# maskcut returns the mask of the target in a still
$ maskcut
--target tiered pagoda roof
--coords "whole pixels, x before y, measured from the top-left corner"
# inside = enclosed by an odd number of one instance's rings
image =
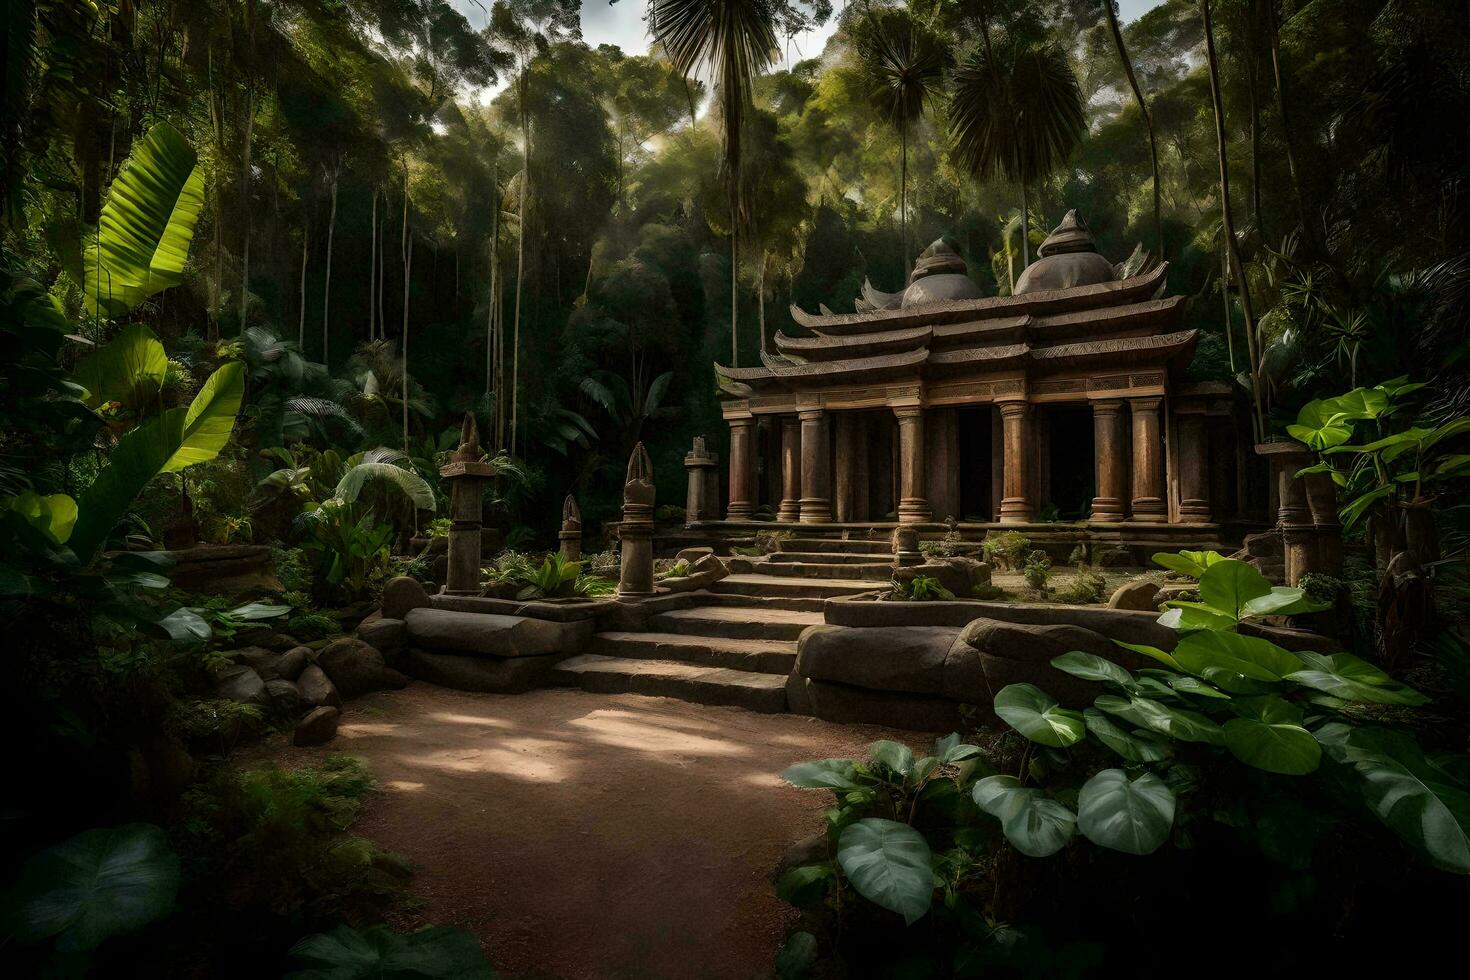
[[[797,324],[810,330],[811,336],[794,337],[778,332],[774,339],[776,354],[762,354],[762,366],[737,368],[715,365],[724,393],[736,397],[868,382],[944,378],[1003,370],[1034,375],[1138,363],[1163,366],[1186,363],[1193,351],[1198,331],[1181,328],[1184,297],[1163,297],[1167,263],[1137,275],[1057,288],[1038,288],[1006,297],[970,297],[933,301],[935,280],[915,303],[915,287],[926,285],[921,271],[927,267],[941,268],[952,278],[957,257],[941,240],[925,251],[904,294],[885,294],[867,288],[859,312],[810,314],[793,305],[790,313]],[[1042,267],[1047,262],[1102,259],[1077,247],[1087,228],[1071,213],[1050,239],[1066,244],[1067,253],[1042,248],[1042,258],[1027,269],[1037,285],[1058,277],[1057,270]],[[1099,278],[1095,266],[1084,269],[1089,278]]]

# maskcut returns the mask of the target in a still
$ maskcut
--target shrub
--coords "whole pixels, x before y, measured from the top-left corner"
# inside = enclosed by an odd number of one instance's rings
[[[1068,565],[1081,566],[1088,564],[1088,550],[1085,543],[1078,543],[1071,552],[1068,559]]]
[[[302,549],[296,548],[276,547],[271,550],[270,557],[271,566],[285,593],[309,593],[312,589],[312,575],[309,561]]]
[[[1010,595],[1003,589],[988,582],[976,583],[972,588],[972,594],[974,598],[992,601],[1006,599]]]
[[[340,625],[331,617],[323,613],[309,612],[291,617],[286,625],[286,632],[296,639],[307,642],[335,635],[342,632]]]
[[[670,567],[659,576],[666,578],[680,578],[689,576],[689,563],[684,560],[678,560]]]
[[[897,579],[892,580],[892,598],[896,600],[911,601],[952,601],[957,597],[941,585],[937,578],[926,576],[916,576],[910,582]]]
[[[1043,592],[1047,590],[1051,572],[1051,559],[1043,550],[1033,550],[1026,556],[1023,567],[1023,573],[1028,586],[1039,592]]]
[[[451,519],[442,517],[431,520],[425,529],[425,535],[431,539],[440,538],[447,538],[451,527],[453,523]]]
[[[1011,570],[1020,568],[1025,556],[1031,549],[1030,539],[1022,533],[1015,531],[1009,531],[987,536],[983,544],[983,551],[987,560],[998,567]]]
[[[1106,594],[1106,580],[1101,572],[1088,566],[1079,566],[1076,572],[1067,585],[1054,594],[1057,601],[1075,604],[1091,604],[1101,602]]]
[[[1341,579],[1327,574],[1312,572],[1302,576],[1299,584],[1302,590],[1313,600],[1328,605],[1333,605],[1346,586]]]

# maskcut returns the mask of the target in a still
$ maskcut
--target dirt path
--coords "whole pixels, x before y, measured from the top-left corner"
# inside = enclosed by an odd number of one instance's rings
[[[827,794],[795,790],[775,778],[788,764],[809,759],[859,755],[876,738],[897,738],[921,748],[929,740],[871,727],[839,726],[799,716],[758,714],[667,699],[552,689],[516,696],[465,694],[416,683],[404,691],[372,695],[350,704],[335,742],[318,750],[282,749],[291,762],[338,751],[368,762],[380,788],[354,830],[410,858],[418,869],[411,888],[426,901],[425,921],[464,926],[479,934],[495,967],[505,975],[526,978],[632,978],[738,980],[769,976],[775,951],[794,916],[775,896],[770,877],[787,844],[820,830]]]

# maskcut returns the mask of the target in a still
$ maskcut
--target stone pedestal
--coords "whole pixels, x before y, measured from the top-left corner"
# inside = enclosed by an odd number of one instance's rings
[[[923,409],[917,406],[894,408],[899,435],[900,498],[897,510],[898,522],[906,524],[929,522],[932,518],[932,512],[926,494],[926,467],[923,453],[925,442]]]
[[[781,416],[781,465],[782,483],[781,498],[777,514],[778,521],[795,522],[800,516],[801,480],[801,450],[800,446],[801,426],[799,418],[794,414]]]
[[[753,514],[754,510],[752,498],[754,446],[754,416],[730,418],[730,436],[729,487],[727,510],[727,520],[749,520]]]
[[[560,552],[567,561],[579,561],[581,557],[582,525],[579,509],[573,496],[568,495],[564,502],[561,528],[559,534]]]
[[[1342,526],[1338,516],[1335,485],[1329,473],[1315,473],[1303,477],[1316,538],[1318,570],[1331,576],[1341,576],[1343,560]]]
[[[827,413],[820,409],[805,409],[800,412],[801,486],[803,495],[800,500],[799,518],[802,523],[830,523],[832,519],[830,456]]]
[[[1004,448],[1003,479],[1004,493],[999,510],[1001,523],[1030,523],[1034,518],[1034,505],[1030,495],[1030,448],[1026,437],[1029,427],[1030,406],[1026,402],[1012,401],[1000,404]]]
[[[686,507],[686,525],[718,518],[718,497],[717,476],[718,456],[708,451],[703,436],[694,437],[692,450],[684,456],[687,478]]]
[[[497,472],[494,466],[484,460],[476,422],[472,413],[466,413],[462,425],[460,445],[440,472],[441,478],[450,484],[451,510],[452,521],[448,537],[446,583],[443,592],[453,595],[475,595],[481,591],[481,534],[483,515],[481,497],[484,486]]]
[[[1181,412],[1176,417],[1176,429],[1179,442],[1176,458],[1179,469],[1179,518],[1182,523],[1203,523],[1211,520],[1210,485],[1208,479],[1209,454],[1206,435],[1205,416],[1202,412]]]
[[[1132,520],[1141,523],[1167,523],[1168,509],[1164,493],[1161,417],[1162,398],[1157,397],[1131,399],[1132,435]]]
[[[912,527],[900,526],[894,530],[892,538],[896,564],[905,567],[919,565],[924,563],[924,557],[920,549],[918,531]]]
[[[1095,471],[1097,495],[1092,501],[1091,520],[1099,522],[1120,522],[1125,519],[1128,500],[1128,472],[1126,419],[1124,413],[1124,404],[1120,399],[1093,401],[1095,454]]]
[[[1293,441],[1283,441],[1256,445],[1255,452],[1270,461],[1277,499],[1277,525],[1282,535],[1287,585],[1297,586],[1304,574],[1319,570],[1316,528],[1308,499],[1306,481],[1295,474],[1313,462],[1313,456],[1306,447]]]
[[[643,445],[639,441],[630,457],[624,491],[623,519],[620,528],[621,550],[620,576],[617,593],[620,598],[635,598],[651,596],[655,593],[652,539],[654,528],[653,518],[655,494],[651,461]]]

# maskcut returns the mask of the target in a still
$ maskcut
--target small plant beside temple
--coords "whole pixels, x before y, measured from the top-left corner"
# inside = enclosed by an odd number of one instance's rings
[[[929,576],[916,576],[910,580],[894,579],[892,583],[892,599],[897,600],[922,602],[927,601],[953,601],[956,597],[954,593],[942,586],[937,579]]]
[[[1084,565],[1079,565],[1065,585],[1056,590],[1052,598],[1059,602],[1073,604],[1094,604],[1104,601],[1107,597],[1105,576],[1097,569]]]
[[[1022,569],[1025,580],[1029,587],[1039,593],[1044,593],[1048,592],[1051,575],[1052,561],[1045,551],[1037,549],[1029,552],[1025,557]]]
[[[983,551],[987,561],[999,568],[1009,570],[1020,570],[1031,549],[1031,541],[1026,535],[1016,531],[1008,531],[989,535],[983,543]]]

